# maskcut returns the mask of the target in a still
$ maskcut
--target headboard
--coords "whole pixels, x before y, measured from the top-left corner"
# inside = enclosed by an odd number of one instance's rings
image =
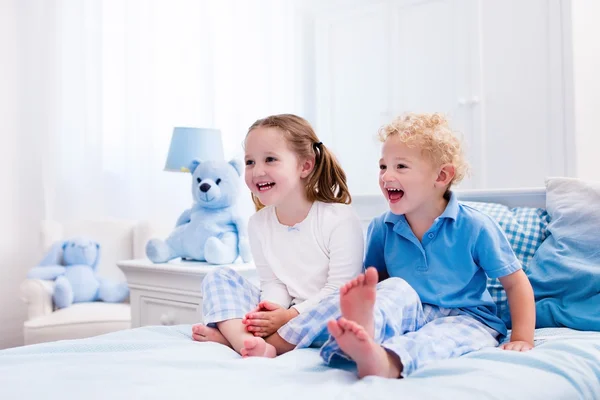
[[[502,204],[511,207],[546,207],[546,193],[545,188],[526,188],[522,189],[488,189],[466,190],[457,190],[456,193],[460,201],[490,202]],[[375,195],[361,195],[353,196],[352,205],[358,215],[365,230],[372,219],[388,210],[387,203],[382,194]]]

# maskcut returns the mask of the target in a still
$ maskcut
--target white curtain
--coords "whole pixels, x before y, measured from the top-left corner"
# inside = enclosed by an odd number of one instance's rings
[[[272,113],[291,112],[310,118],[314,115],[306,83],[312,79],[309,25],[293,1],[267,0],[63,0],[37,3],[46,11],[33,10],[43,22],[46,45],[51,47],[44,57],[45,75],[54,83],[46,85],[43,104],[51,115],[44,127],[42,166],[45,218],[68,219],[114,217],[174,221],[177,215],[191,204],[189,174],[163,172],[173,126],[215,127],[222,131],[226,157],[242,156],[242,140],[249,125],[257,119]],[[248,213],[251,209],[250,200],[245,200],[242,205]]]

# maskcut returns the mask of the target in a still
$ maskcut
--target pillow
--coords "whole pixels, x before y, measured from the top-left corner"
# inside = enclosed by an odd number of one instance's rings
[[[529,262],[537,250],[548,235],[547,228],[549,221],[549,216],[545,209],[540,208],[518,207],[510,209],[506,206],[496,203],[474,202],[463,202],[463,203],[479,210],[493,218],[500,226],[504,231],[517,257],[522,263],[524,271],[527,272]],[[493,299],[497,306],[497,314],[510,329],[510,312],[505,291],[499,280],[495,278],[488,278],[488,289]]]
[[[588,182],[572,178],[553,178],[546,181],[546,195],[547,209],[551,219],[548,229],[550,234],[537,251],[529,264],[528,275],[534,290],[536,302],[536,327],[568,327],[573,329],[600,331],[600,182]]]

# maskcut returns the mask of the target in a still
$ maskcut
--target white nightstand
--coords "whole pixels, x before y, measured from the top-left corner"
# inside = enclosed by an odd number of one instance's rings
[[[136,259],[116,262],[125,275],[130,289],[131,317],[131,324],[132,328],[149,325],[163,325],[190,324],[202,322],[202,280],[207,273],[222,266],[198,262],[176,260],[162,264],[155,264],[147,259]],[[254,264],[250,263],[235,263],[226,266],[234,269],[244,277],[258,286],[258,279]]]

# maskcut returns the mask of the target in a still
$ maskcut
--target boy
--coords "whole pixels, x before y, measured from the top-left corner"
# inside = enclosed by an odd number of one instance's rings
[[[388,202],[390,211],[372,221],[368,230],[365,266],[373,266],[341,288],[339,302],[341,318],[329,321],[327,325],[331,337],[321,349],[321,355],[327,363],[335,356],[350,358],[357,363],[359,377],[374,375],[392,378],[404,377],[432,361],[454,357],[489,346],[497,346],[499,339],[507,334],[506,326],[496,315],[496,307],[486,287],[486,276],[499,278],[507,293],[513,326],[510,341],[501,347],[508,350],[525,351],[532,348],[535,323],[535,306],[532,288],[500,227],[487,215],[458,202],[450,187],[464,177],[467,168],[459,142],[443,117],[437,114],[409,114],[398,118],[380,130],[380,137],[383,142],[379,185]]]

